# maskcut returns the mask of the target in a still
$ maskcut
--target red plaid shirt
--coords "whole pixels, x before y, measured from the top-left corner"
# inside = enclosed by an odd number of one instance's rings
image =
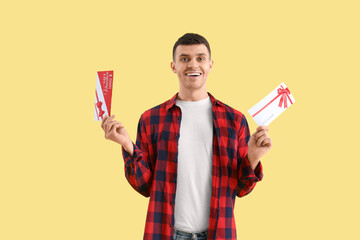
[[[173,240],[174,210],[177,176],[178,146],[181,118],[181,110],[175,104],[178,93],[169,100],[144,112],[141,116],[138,124],[136,146],[133,142],[134,151],[133,158],[122,148],[124,160],[125,175],[128,181],[135,190],[146,197],[150,197],[145,227],[144,240]],[[209,93],[212,104],[212,111],[214,132],[213,138],[212,188],[208,236],[208,240],[223,240],[236,239],[236,227],[234,215],[234,205],[236,196],[243,197],[252,191],[258,181],[262,180],[263,175],[261,161],[253,171],[247,156],[247,143],[250,137],[249,128],[244,114],[217,100]]]

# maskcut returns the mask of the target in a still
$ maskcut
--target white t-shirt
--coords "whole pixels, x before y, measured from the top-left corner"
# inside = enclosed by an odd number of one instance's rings
[[[178,145],[178,158],[177,181],[174,216],[175,224],[176,229],[188,232],[198,232],[205,231],[209,225],[210,207],[212,183],[213,129],[212,106],[210,97],[199,101],[184,101],[176,100],[176,104],[181,108],[181,116],[180,135]]]

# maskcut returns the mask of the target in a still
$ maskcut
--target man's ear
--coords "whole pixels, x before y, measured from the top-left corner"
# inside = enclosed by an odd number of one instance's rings
[[[173,62],[171,62],[170,66],[173,72],[176,73],[175,63]]]
[[[213,63],[213,60],[210,60],[210,64],[209,62],[210,66],[210,71],[212,69],[214,61]]]

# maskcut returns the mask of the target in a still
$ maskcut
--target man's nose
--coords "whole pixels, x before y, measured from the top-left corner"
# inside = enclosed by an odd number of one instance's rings
[[[189,61],[188,64],[188,68],[196,68],[198,65],[196,61],[196,60],[193,59]]]

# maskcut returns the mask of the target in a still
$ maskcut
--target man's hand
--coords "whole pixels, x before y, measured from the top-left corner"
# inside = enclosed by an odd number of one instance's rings
[[[104,131],[106,139],[111,140],[123,146],[128,153],[132,156],[133,150],[132,142],[125,128],[121,122],[113,120],[115,116],[116,115],[112,115],[111,117],[105,116],[102,121],[101,126]]]
[[[258,127],[255,133],[251,135],[250,139],[248,143],[248,158],[253,169],[255,169],[255,168],[263,155],[268,152],[268,150],[272,147],[272,143],[271,138],[270,138],[268,133],[269,129],[267,126],[262,126]]]

